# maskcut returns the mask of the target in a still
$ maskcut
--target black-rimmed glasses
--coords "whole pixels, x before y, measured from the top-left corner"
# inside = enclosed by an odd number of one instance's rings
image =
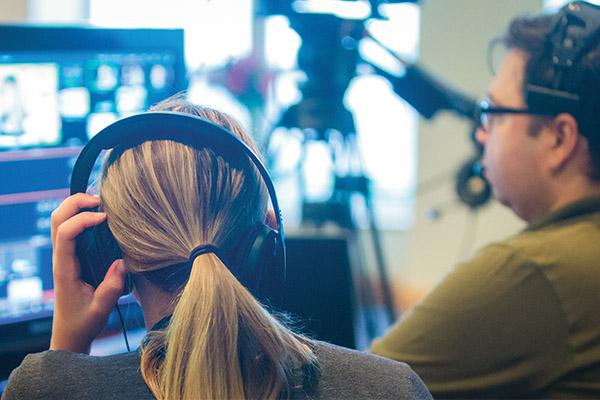
[[[520,114],[539,115],[543,115],[548,116],[555,115],[555,113],[535,111],[527,108],[496,107],[490,104],[488,101],[484,100],[479,103],[478,114],[479,124],[481,129],[487,132],[491,129],[492,125],[492,116],[500,114]]]

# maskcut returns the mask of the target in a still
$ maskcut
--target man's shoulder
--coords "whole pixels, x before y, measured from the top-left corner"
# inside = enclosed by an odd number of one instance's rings
[[[600,247],[598,243],[600,239],[600,214],[595,214],[568,219],[551,224],[539,229],[527,229],[505,240],[491,246],[497,248],[502,248],[504,252],[518,258],[523,263],[531,264],[543,270],[548,266],[565,265],[563,264],[574,265],[581,264],[587,267],[590,260],[597,260],[600,255]]]
[[[453,277],[462,277],[462,279],[469,279],[472,277],[481,280],[481,273],[491,276],[510,276],[514,268],[520,268],[523,264],[527,264],[525,249],[519,238],[520,234],[506,239],[488,244],[479,249],[469,258],[459,263],[452,268],[446,278]]]
[[[572,244],[576,244],[580,252],[589,250],[596,251],[600,254],[600,249],[597,245],[591,246],[585,245],[592,240],[595,244],[600,238],[600,230],[596,227],[591,228],[583,221],[574,221],[569,223],[552,225],[540,230],[530,230],[526,229],[505,239],[491,243],[479,249],[471,259],[467,260],[464,264],[485,264],[487,269],[491,265],[503,266],[507,264],[512,264],[516,266],[529,265],[536,268],[543,266],[540,256],[544,259],[550,254],[561,254]]]
[[[531,248],[531,247],[547,245],[553,246],[557,244],[573,241],[579,242],[587,237],[595,241],[600,238],[600,211],[596,210],[600,205],[594,203],[594,210],[586,212],[581,209],[581,202],[576,203],[566,207],[548,216],[542,218],[529,224],[523,231],[505,241],[513,246]]]
[[[407,364],[367,353],[345,348],[322,342],[316,342],[315,351],[321,372],[321,391],[338,391],[351,393],[353,398],[386,398],[390,397],[397,398],[430,398],[429,392],[419,377]]]

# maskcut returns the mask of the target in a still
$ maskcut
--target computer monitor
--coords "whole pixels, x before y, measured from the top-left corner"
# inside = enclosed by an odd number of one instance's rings
[[[187,88],[183,48],[183,31],[176,29],[105,29],[98,28],[19,26],[0,26],[0,355],[8,348],[2,342],[9,339],[14,350],[16,341],[24,341],[36,335],[49,335],[49,321],[53,307],[50,225],[50,214],[68,194],[69,181],[73,164],[82,146],[101,129],[117,119],[147,109],[150,105]]]

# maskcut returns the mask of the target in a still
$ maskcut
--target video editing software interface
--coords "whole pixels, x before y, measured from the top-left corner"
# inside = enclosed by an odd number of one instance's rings
[[[69,193],[69,184],[73,165],[83,145],[104,127],[123,117],[140,111],[172,94],[184,89],[180,75],[182,60],[181,55],[167,49],[137,51],[124,48],[117,49],[87,50],[55,49],[34,51],[0,50],[0,325],[9,324],[50,316],[53,308],[52,255],[50,232],[51,213]]]

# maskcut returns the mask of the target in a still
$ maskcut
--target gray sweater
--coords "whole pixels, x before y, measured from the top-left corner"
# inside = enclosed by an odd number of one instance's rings
[[[41,353],[28,355],[20,366],[12,372],[2,400],[23,399],[154,399],[152,394],[141,377],[139,369],[139,354],[135,352],[105,357],[94,357],[81,354],[58,351],[48,351]],[[320,377],[316,385],[309,392],[299,391],[292,394],[295,399],[431,399],[431,395],[421,380],[406,364],[316,341],[314,350],[317,357],[320,370]]]

